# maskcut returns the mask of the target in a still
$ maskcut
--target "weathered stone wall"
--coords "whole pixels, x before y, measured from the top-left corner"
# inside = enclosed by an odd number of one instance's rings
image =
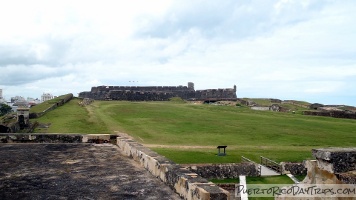
[[[305,165],[307,168],[307,175],[301,184],[356,184],[356,148],[326,148],[322,149],[313,149],[312,153],[316,160],[311,160],[305,161]],[[288,197],[278,196],[274,199],[281,200],[294,200],[296,197]],[[354,197],[347,198],[339,197],[341,198],[335,197],[334,199],[354,199]],[[306,199],[318,199],[316,198],[303,198]]]
[[[313,156],[317,158],[319,168],[326,170],[332,173],[341,173],[356,170],[356,148],[325,148],[323,149],[313,149],[312,152]]]
[[[236,91],[233,89],[228,88],[226,89],[214,89],[202,90],[198,90],[195,92],[195,96],[191,98],[201,99],[216,98],[236,98]]]
[[[115,139],[116,141],[116,134],[114,138],[111,136],[113,135],[105,134],[83,134],[85,135],[77,134],[53,134],[33,133],[0,133],[0,143],[18,143],[16,142],[25,143],[85,143],[104,142],[108,142],[113,139]]]
[[[105,99],[115,100],[119,100],[138,101],[165,101],[175,96],[172,92],[144,92],[136,91],[116,90],[111,90],[106,94]]]
[[[304,111],[303,114],[306,115],[322,116],[338,118],[356,119],[356,113],[352,113],[344,111],[312,111]]]
[[[306,179],[303,181],[304,183],[321,184],[336,184],[341,183],[352,184],[356,184],[356,148],[326,148],[322,149],[313,149],[312,152],[313,155],[316,159],[316,161],[310,161],[306,163],[308,170]]]
[[[137,161],[150,172],[155,176],[159,178],[170,187],[184,199],[193,200],[201,199],[204,200],[212,199],[216,200],[229,199],[230,195],[228,191],[224,190],[212,183],[201,177],[197,174],[173,162],[151,150],[134,141],[124,137],[117,137],[117,144],[126,156],[132,157],[133,159]]]
[[[184,166],[188,169],[207,179],[218,179],[233,178],[237,178],[241,175],[250,176],[258,176],[258,167],[256,164],[247,162],[245,163],[240,163],[218,164],[204,164],[182,165]]]
[[[282,170],[282,174],[286,174],[299,175],[306,175],[307,173],[307,169],[304,164],[305,163],[294,163],[286,162],[282,162],[281,164]]]
[[[82,135],[77,135],[73,134],[73,135],[52,134],[23,134],[18,133],[14,134],[0,134],[1,142],[5,143],[20,142],[44,143],[81,143],[82,141]]]
[[[179,97],[186,100],[191,99],[195,99],[220,98],[236,98],[236,87],[232,88],[220,89],[194,90],[194,83],[188,83],[189,87],[185,86],[155,86],[147,87],[125,86],[104,86],[92,87],[91,92],[83,92],[79,93],[79,98],[89,98],[97,100],[119,100],[142,101],[164,101],[168,100],[173,97]]]

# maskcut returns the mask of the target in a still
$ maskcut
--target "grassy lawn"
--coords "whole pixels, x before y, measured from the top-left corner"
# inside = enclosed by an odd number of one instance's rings
[[[30,112],[33,113],[38,113],[44,111],[49,108],[53,105],[60,101],[62,99],[68,98],[67,97],[68,95],[72,95],[70,94],[65,94],[67,95],[62,95],[53,99],[46,101],[43,102],[33,107],[31,107]]]
[[[257,177],[251,177],[247,176],[246,179],[246,184],[294,184],[294,182],[286,175],[283,175],[279,176],[275,176]],[[208,181],[210,181],[214,183],[239,183],[239,179],[237,178],[235,179],[212,179]]]
[[[56,133],[113,133],[117,131],[126,133],[132,136],[139,142],[147,145],[159,153],[178,163],[200,163],[239,162],[242,155],[259,162],[259,156],[264,156],[277,161],[300,161],[311,158],[311,148],[336,146],[341,147],[350,147],[355,146],[356,136],[356,120],[330,118],[287,113],[280,113],[265,111],[253,111],[246,107],[203,105],[177,102],[136,102],[114,101],[96,101],[91,105],[84,107],[78,106],[78,100],[74,99],[69,103],[50,112],[37,120],[43,123],[51,123],[50,128],[45,131]],[[227,145],[227,156],[223,157],[216,156],[218,145]]]
[[[78,105],[79,99],[74,99],[39,118],[34,120],[38,121],[45,124],[50,124],[48,129],[38,128],[34,131],[40,133],[46,132],[44,133],[110,133],[106,126],[102,126],[101,120],[90,114],[88,110],[84,107]]]

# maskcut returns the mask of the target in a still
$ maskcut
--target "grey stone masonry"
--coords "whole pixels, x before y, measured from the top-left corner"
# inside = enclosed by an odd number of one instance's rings
[[[86,91],[79,93],[79,98],[88,98],[98,100],[117,100],[140,101],[166,101],[173,97],[179,97],[185,100],[198,100],[215,98],[218,99],[236,99],[236,85],[232,88],[215,89],[197,90],[194,89],[194,83],[190,82],[189,81],[188,86],[102,86],[92,87],[90,91]]]
[[[160,179],[183,198],[189,200],[212,200],[210,199],[219,200],[227,200],[230,196],[229,192],[219,187],[213,183],[203,178],[197,174],[179,165],[160,155],[146,147],[134,141],[129,138],[123,136],[121,137],[117,137],[117,143],[118,147],[122,150],[123,154],[134,159],[136,161],[137,161],[152,174]]]
[[[313,156],[319,161],[319,168],[326,170],[332,173],[339,173],[351,171],[356,170],[356,148],[325,148],[321,149],[313,149],[312,152]]]
[[[196,164],[182,165],[184,166],[188,169],[207,179],[216,179],[233,178],[237,178],[241,175],[254,176],[258,176],[258,166],[253,163],[249,163],[245,162],[247,163],[238,163],[216,164]]]

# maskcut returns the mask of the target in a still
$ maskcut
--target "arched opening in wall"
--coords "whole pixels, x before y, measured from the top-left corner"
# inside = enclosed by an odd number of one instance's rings
[[[204,104],[216,103],[218,101],[216,100],[204,100]]]
[[[19,115],[18,119],[19,125],[21,130],[24,129],[24,128],[26,124],[25,123],[25,119],[23,115]]]
[[[6,126],[0,125],[0,133],[7,133],[11,132],[11,129]]]

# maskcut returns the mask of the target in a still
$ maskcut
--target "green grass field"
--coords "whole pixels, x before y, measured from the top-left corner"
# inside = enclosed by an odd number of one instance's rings
[[[178,163],[216,163],[239,162],[242,155],[258,162],[261,155],[277,161],[300,161],[311,158],[311,149],[322,147],[351,147],[356,145],[356,120],[341,119],[265,111],[253,111],[246,107],[206,105],[177,102],[136,102],[114,101],[96,101],[91,105],[84,107],[78,105],[78,98],[36,120],[42,123],[52,123],[48,129],[35,130],[39,132],[64,133],[109,133],[124,132],[134,137],[137,141],[146,145],[161,154]],[[218,145],[227,145],[227,157],[216,156]]]
[[[246,179],[246,184],[294,184],[294,182],[286,175],[283,175],[279,176],[275,176],[257,177],[253,177],[247,176]],[[239,178],[235,178],[237,179],[213,179],[209,180],[212,181],[214,183],[239,183]]]
[[[48,100],[39,104],[38,104],[35,106],[31,107],[30,112],[31,113],[38,113],[42,112],[46,110],[58,102],[63,99],[67,98],[72,94],[65,94],[67,95],[62,95],[57,97],[50,100]]]

